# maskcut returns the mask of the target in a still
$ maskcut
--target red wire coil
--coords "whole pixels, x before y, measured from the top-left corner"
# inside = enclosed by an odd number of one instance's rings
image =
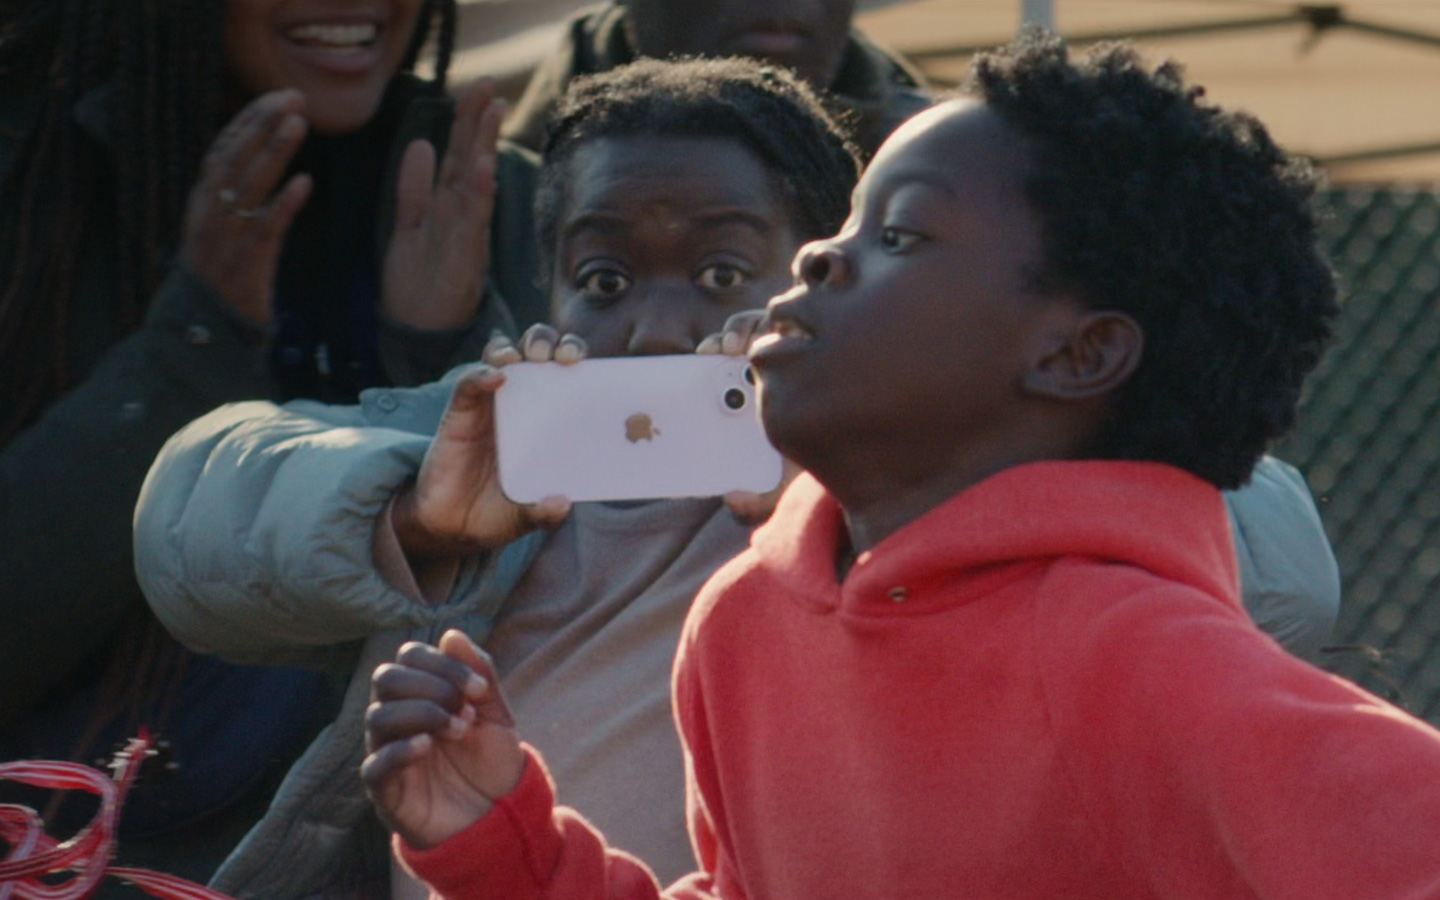
[[[72,839],[61,842],[45,833],[40,817],[30,808],[15,804],[0,804],[0,837],[11,849],[0,864],[0,900],[82,900],[92,895],[106,875],[120,878],[163,900],[232,900],[228,896],[187,880],[143,869],[112,866],[117,826],[122,802],[153,742],[144,730],[115,758],[113,779],[98,770],[71,762],[21,761],[0,764],[0,781],[8,780],[52,790],[80,790],[100,796],[102,803],[94,819]],[[42,876],[71,874],[70,878],[56,883],[42,882]]]

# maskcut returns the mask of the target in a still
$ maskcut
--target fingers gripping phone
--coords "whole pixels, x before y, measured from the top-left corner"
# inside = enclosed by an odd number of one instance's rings
[[[753,378],[743,357],[688,355],[587,359],[575,364],[519,363],[505,367],[506,380],[495,397],[496,432],[500,485],[513,502],[531,503],[559,494],[577,501],[643,499],[716,495],[735,490],[766,492],[778,486],[782,476],[782,459],[766,438],[759,422]]]

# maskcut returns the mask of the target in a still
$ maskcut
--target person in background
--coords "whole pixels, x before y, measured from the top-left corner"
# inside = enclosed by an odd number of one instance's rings
[[[581,12],[568,23],[561,45],[539,65],[504,126],[505,137],[538,150],[548,116],[572,77],[609,70],[639,57],[718,56],[741,55],[788,66],[823,94],[851,130],[866,157],[902,122],[932,102],[919,71],[851,26],[856,0],[625,0]]]
[[[464,92],[457,106],[443,93],[456,13],[451,0],[49,0],[6,5],[0,26],[0,445],[0,758],[65,759],[100,765],[142,726],[158,734],[162,747],[129,798],[121,826],[120,860],[203,880],[259,815],[275,782],[335,704],[329,679],[299,670],[237,667],[183,651],[154,620],[135,581],[130,533],[134,502],[154,454],[175,429],[224,402],[253,398],[353,399],[363,386],[429,381],[462,359],[475,359],[493,327],[515,327],[505,301],[523,305],[535,294],[530,201],[535,161],[525,152],[495,149],[501,109],[484,85]],[[90,817],[84,802],[22,796],[44,811],[53,832],[69,833]],[[435,78],[411,74],[422,45],[435,38]],[[474,278],[475,256],[503,260],[484,281]],[[436,156],[449,148],[432,194]]]

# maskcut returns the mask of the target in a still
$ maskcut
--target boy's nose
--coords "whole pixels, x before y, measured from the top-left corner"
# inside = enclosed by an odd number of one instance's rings
[[[848,273],[848,261],[835,245],[829,241],[814,241],[801,248],[797,255],[795,263],[795,276],[797,281],[811,288],[823,285],[835,285]]]

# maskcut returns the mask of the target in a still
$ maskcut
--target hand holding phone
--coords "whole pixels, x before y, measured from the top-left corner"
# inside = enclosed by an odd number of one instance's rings
[[[557,494],[575,500],[620,500],[719,495],[738,490],[762,493],[779,485],[784,467],[780,456],[765,437],[757,416],[754,385],[745,359],[721,355],[666,356],[589,359],[570,365],[519,363],[505,367],[505,383],[494,396],[500,487],[511,501],[528,504]]]
[[[457,381],[437,431],[413,484],[400,489],[390,509],[391,523],[405,555],[414,566],[428,560],[452,560],[505,545],[536,528],[553,528],[569,514],[570,502],[562,497],[550,497],[535,504],[517,504],[504,495],[498,483],[493,396],[505,381],[504,371],[488,366],[477,366],[464,373]]]

